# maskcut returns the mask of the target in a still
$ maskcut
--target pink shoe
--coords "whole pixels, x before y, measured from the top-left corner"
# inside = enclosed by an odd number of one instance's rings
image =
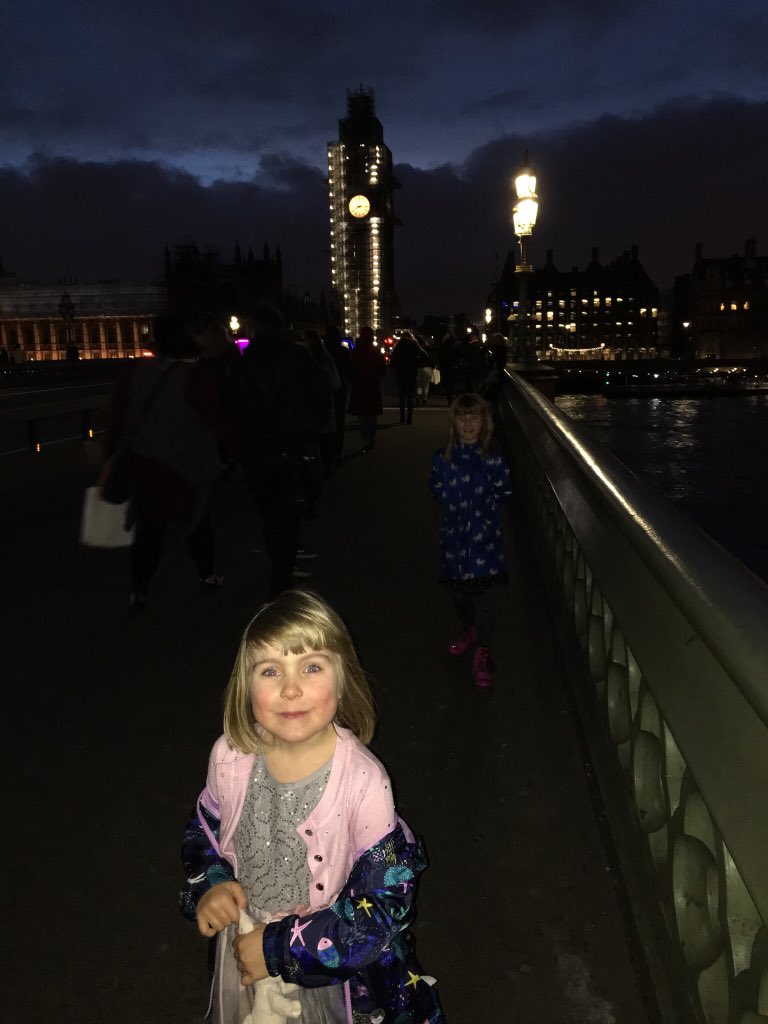
[[[489,647],[478,646],[475,651],[473,661],[473,678],[475,686],[481,688],[490,688],[492,685],[492,672],[494,667]]]
[[[450,644],[448,648],[448,653],[455,656],[458,656],[463,654],[474,646],[477,640],[477,628],[473,625],[468,627],[461,633],[459,637]]]

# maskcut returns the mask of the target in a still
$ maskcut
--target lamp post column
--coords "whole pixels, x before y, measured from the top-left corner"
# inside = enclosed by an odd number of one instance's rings
[[[527,363],[531,360],[531,340],[530,335],[531,329],[529,303],[529,278],[532,268],[528,263],[528,236],[520,236],[521,262],[516,266],[515,271],[518,283],[518,295],[519,307],[518,318],[520,339],[517,346],[519,362]],[[533,350],[535,355],[535,344]]]
[[[514,184],[516,199],[513,209],[513,219],[514,231],[520,242],[520,263],[516,265],[515,270],[518,286],[518,313],[514,328],[515,345],[518,361],[526,363],[535,360],[536,345],[532,344],[529,305],[529,287],[533,266],[529,263],[528,250],[528,242],[536,222],[538,207],[538,196],[536,190],[536,176],[530,167],[526,153],[523,165],[514,177]]]

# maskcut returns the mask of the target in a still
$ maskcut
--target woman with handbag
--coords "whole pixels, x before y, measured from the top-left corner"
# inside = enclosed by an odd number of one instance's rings
[[[233,449],[233,430],[220,404],[216,381],[207,369],[197,364],[198,347],[187,325],[179,316],[165,315],[155,320],[153,348],[157,358],[135,361],[116,381],[105,445],[106,462],[100,482],[108,492],[110,467],[125,461],[126,446],[130,449],[131,477],[131,516],[136,528],[130,555],[131,589],[129,608],[136,613],[146,608],[148,588],[160,562],[166,530],[170,523],[180,525],[187,530],[187,544],[202,586],[216,589],[224,579],[214,571],[215,541],[210,514],[214,485],[221,471],[220,445],[225,452]]]

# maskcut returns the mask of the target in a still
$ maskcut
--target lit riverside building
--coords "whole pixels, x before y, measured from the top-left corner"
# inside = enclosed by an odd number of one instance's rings
[[[374,92],[362,88],[347,94],[347,116],[339,122],[339,141],[328,144],[328,180],[330,221],[331,277],[335,299],[343,313],[343,327],[346,335],[357,338],[363,325],[370,325],[379,336],[390,333],[394,303],[394,226],[399,222],[393,212],[393,190],[400,185],[393,176],[391,151],[384,145],[382,125],[375,115]]]

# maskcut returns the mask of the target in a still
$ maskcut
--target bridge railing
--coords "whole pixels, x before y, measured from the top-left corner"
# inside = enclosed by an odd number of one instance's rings
[[[620,864],[662,1017],[665,1021],[755,1024],[768,1018],[768,587],[515,374],[508,380],[502,410],[508,447],[540,555],[543,578],[551,596],[558,637],[565,655]]]
[[[0,389],[5,389],[51,385],[75,385],[93,381],[111,382],[118,368],[127,360],[119,359],[84,359],[75,361],[63,360],[36,360],[18,364],[12,363],[0,364]]]

